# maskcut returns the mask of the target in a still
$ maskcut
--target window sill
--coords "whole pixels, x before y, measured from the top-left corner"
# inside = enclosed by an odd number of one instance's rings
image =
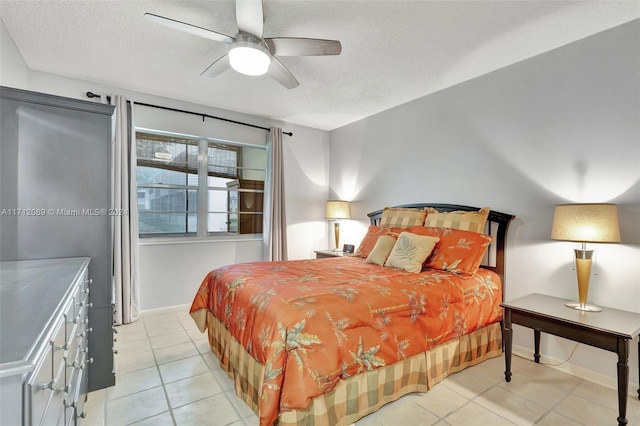
[[[212,236],[204,238],[192,237],[139,237],[139,246],[163,245],[182,244],[203,244],[227,242],[249,242],[262,241],[263,239],[262,234],[250,234],[252,235],[234,236],[229,235],[219,236]]]

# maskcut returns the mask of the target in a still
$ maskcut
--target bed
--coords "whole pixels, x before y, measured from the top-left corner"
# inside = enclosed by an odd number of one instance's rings
[[[502,353],[501,304],[504,296],[505,249],[507,228],[514,216],[484,208],[445,204],[412,204],[383,209],[369,214],[371,224],[355,256],[307,260],[244,263],[217,268],[207,274],[195,295],[190,314],[202,332],[207,332],[211,349],[234,382],[235,392],[257,415],[261,424],[348,425],[411,392],[425,392],[449,375]]]

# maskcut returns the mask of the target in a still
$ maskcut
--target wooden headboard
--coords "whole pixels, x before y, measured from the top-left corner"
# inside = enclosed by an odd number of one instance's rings
[[[492,270],[498,274],[502,280],[503,290],[502,294],[504,299],[506,285],[505,282],[505,263],[506,237],[509,224],[516,216],[491,210],[488,217],[485,233],[494,237],[494,241],[489,248],[482,263],[483,268]],[[481,208],[461,205],[424,203],[419,203],[394,206],[395,207],[421,209],[429,207],[434,208],[440,212],[461,211],[477,211]],[[379,225],[382,215],[383,209],[368,213],[372,225]]]

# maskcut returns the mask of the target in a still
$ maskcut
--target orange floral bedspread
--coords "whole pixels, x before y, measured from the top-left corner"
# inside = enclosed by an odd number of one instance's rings
[[[464,278],[444,271],[428,270],[415,274],[365,263],[361,257],[277,262],[261,262],[230,265],[210,271],[201,285],[189,310],[203,332],[206,328],[206,317],[201,310],[209,310],[265,369],[260,405],[260,424],[271,426],[281,411],[305,408],[312,398],[331,391],[339,380],[364,371],[387,365],[427,350],[443,342],[500,320],[502,287],[498,275],[482,269],[472,277]]]

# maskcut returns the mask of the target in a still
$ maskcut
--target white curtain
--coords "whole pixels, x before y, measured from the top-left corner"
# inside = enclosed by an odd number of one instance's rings
[[[268,173],[265,184],[264,221],[263,237],[264,239],[264,259],[270,261],[287,260],[286,226],[285,205],[284,180],[282,129],[278,128],[271,128],[267,140],[268,165],[267,166]]]
[[[138,222],[136,180],[136,152],[132,105],[128,103],[125,97],[118,95],[112,98],[112,105],[115,105],[115,114],[113,152],[112,200],[114,211],[123,213],[112,215],[114,279],[115,305],[114,321],[116,325],[131,323],[139,318],[140,305],[139,300],[140,287],[138,267],[139,252],[138,247]]]

